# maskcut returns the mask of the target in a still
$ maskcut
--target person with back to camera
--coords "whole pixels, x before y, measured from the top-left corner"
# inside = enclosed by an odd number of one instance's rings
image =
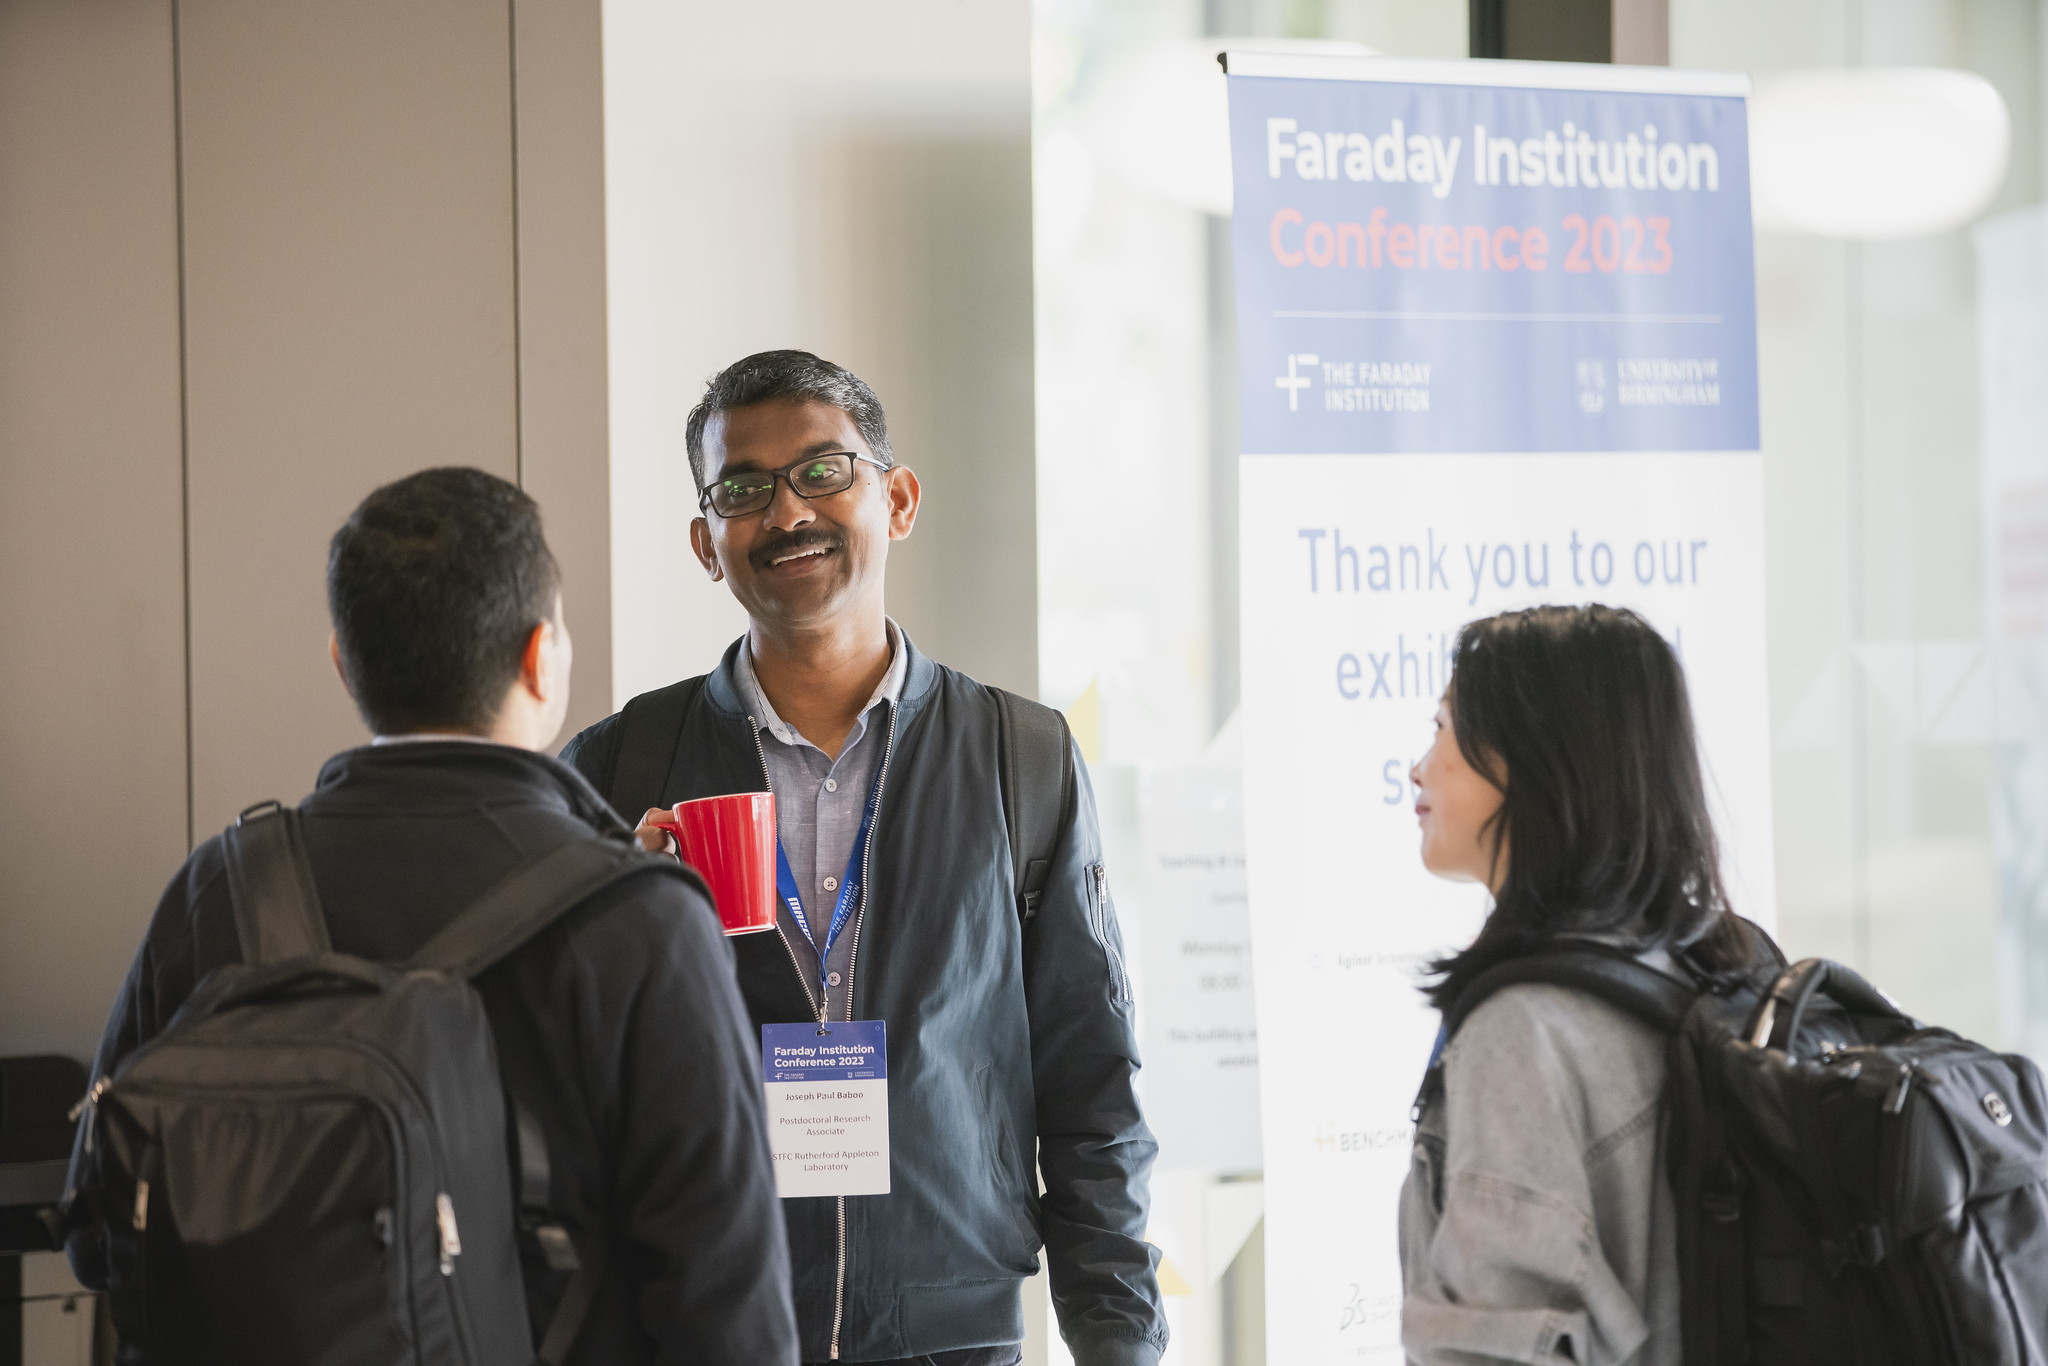
[[[1571,986],[1527,981],[1486,991],[1521,959],[1559,945],[1595,945],[1682,980],[1781,960],[1765,935],[1727,907],[1682,667],[1668,644],[1635,612],[1600,606],[1535,608],[1471,622],[1460,632],[1432,746],[1413,771],[1423,864],[1438,876],[1486,885],[1495,904],[1471,946],[1436,962],[1427,995],[1448,1023],[1419,1106],[1414,1156],[1400,1204],[1404,1347],[1412,1363],[1573,1362],[1580,1366],[1673,1366],[1681,1360],[1677,1223],[1659,1107],[1666,1074],[1666,1036],[1618,1007]],[[1460,1018],[1459,1001],[1483,997]]]
[[[558,582],[535,502],[512,484],[473,468],[427,469],[371,492],[332,539],[327,576],[334,665],[375,739],[329,758],[302,806],[246,820],[200,845],[168,886],[105,1028],[72,1175],[70,1251],[81,1281],[112,1291],[124,1362],[527,1362],[644,1362],[795,1366],[787,1254],[766,1137],[759,1066],[717,917],[698,881],[630,849],[630,834],[575,771],[545,754],[565,719],[572,654]],[[142,1088],[122,1125],[125,1080],[205,1025],[260,1013],[271,997],[208,1018],[221,984],[307,967],[306,984],[346,969],[389,995],[425,977],[418,957],[451,940],[503,951],[471,957],[484,1034],[478,1090],[504,1093],[503,1115],[460,1113],[474,1096],[448,1087],[404,1110],[342,1100],[315,1077],[336,1055],[393,1058],[353,1031],[303,1037],[264,1065],[289,1080],[251,1101],[245,1074],[224,1089],[185,1093],[175,1113]],[[127,1187],[104,1169],[109,1140],[151,1116],[168,1116]],[[436,1172],[451,1184],[438,1198],[439,1271],[400,1197]],[[571,880],[531,901],[535,878],[593,852],[624,870],[594,892]],[[303,889],[291,899],[252,846],[257,828],[288,831]],[[293,899],[316,952],[272,964],[276,908]],[[447,1151],[443,1140],[481,1131],[482,1152],[517,1147],[507,1173]],[[426,1123],[434,1144],[377,1155]],[[355,1114],[399,1117],[352,1129]],[[380,965],[414,966],[381,982]]]

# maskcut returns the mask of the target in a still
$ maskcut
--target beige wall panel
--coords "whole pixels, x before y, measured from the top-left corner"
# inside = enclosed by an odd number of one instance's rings
[[[175,166],[169,0],[12,0],[0,6],[0,626],[7,642],[0,663],[0,987],[0,1054],[51,1051],[87,1058],[162,887],[186,851],[186,813]]]
[[[611,712],[611,603],[601,7],[600,0],[518,0],[516,78],[522,483],[544,510],[548,540],[563,568],[565,607],[575,649],[571,703],[563,738]]]
[[[182,7],[195,812],[202,838],[251,801],[304,794],[324,757],[365,737],[326,660],[325,544],[350,508],[376,485],[425,466],[462,463],[516,475],[510,40],[504,0],[358,0],[281,4],[268,0],[186,0]]]

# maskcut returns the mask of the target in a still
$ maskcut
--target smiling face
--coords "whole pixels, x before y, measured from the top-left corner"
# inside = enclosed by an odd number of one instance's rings
[[[712,579],[727,582],[752,619],[772,628],[814,628],[872,601],[879,611],[888,542],[909,535],[918,504],[918,482],[908,469],[897,467],[884,471],[863,460],[855,462],[853,485],[839,493],[808,499],[798,496],[785,480],[776,480],[771,503],[760,511],[727,518],[709,511],[691,524],[692,547]],[[741,471],[778,471],[811,457],[839,452],[874,458],[849,414],[827,403],[775,401],[727,410],[710,417],[703,434],[704,476],[708,486]]]
[[[1503,790],[1470,765],[1458,745],[1448,698],[1437,707],[1435,741],[1409,775],[1416,789],[1416,810],[1421,829],[1421,856],[1426,869],[1438,876],[1457,881],[1477,881],[1496,891],[1507,866],[1506,832],[1491,822],[1503,803]]]

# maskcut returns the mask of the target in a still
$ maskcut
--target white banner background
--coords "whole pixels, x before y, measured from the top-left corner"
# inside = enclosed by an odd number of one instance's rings
[[[1434,879],[1421,868],[1407,767],[1427,748],[1448,645],[1463,621],[1534,603],[1599,601],[1636,608],[1679,646],[1688,673],[1733,896],[1745,914],[1772,924],[1768,722],[1762,627],[1761,460],[1755,453],[1245,457],[1242,466],[1246,829],[1261,1056],[1267,1191],[1268,1360],[1291,1365],[1400,1359],[1395,1201],[1410,1162],[1410,1105],[1437,1025],[1415,989],[1423,962],[1472,935],[1487,905],[1483,892]],[[1375,547],[1385,548],[1390,588],[1374,592]],[[1335,579],[1336,537],[1358,554],[1358,587],[1347,554]]]

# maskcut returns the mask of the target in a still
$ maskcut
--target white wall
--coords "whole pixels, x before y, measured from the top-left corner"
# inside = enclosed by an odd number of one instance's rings
[[[1872,978],[1916,1014],[1986,1041],[2020,1042],[2009,1029],[2017,1006],[2048,1018],[2048,1005],[1997,990],[1997,970],[2023,975],[2001,926],[1999,851],[1993,828],[1994,759],[1982,678],[1939,679],[1928,661],[1981,655],[1985,609],[1975,266],[1965,232],[1866,244],[1766,230],[1757,236],[1758,334],[1765,478],[1767,631],[1774,719],[1774,816],[1781,940],[1790,955],[1837,957]],[[1763,82],[1788,69],[1846,66],[1945,66],[1977,71],[2000,89],[2015,126],[2012,164],[1993,211],[2040,201],[2042,186],[2040,7],[2031,0],[1871,0],[1853,5],[1788,6],[1763,0],[1673,0],[1673,65],[1746,70]]]
[[[616,700],[711,667],[745,621],[724,587],[708,583],[688,552],[687,527],[697,508],[682,437],[685,418],[711,372],[754,351],[788,346],[815,351],[850,368],[874,385],[888,412],[897,458],[919,472],[926,498],[915,535],[892,552],[889,607],[926,651],[987,681],[1036,693],[1034,502],[1032,467],[1028,4],[1023,0],[891,0],[854,6],[807,0],[771,6],[670,0],[607,0],[604,13]]]

